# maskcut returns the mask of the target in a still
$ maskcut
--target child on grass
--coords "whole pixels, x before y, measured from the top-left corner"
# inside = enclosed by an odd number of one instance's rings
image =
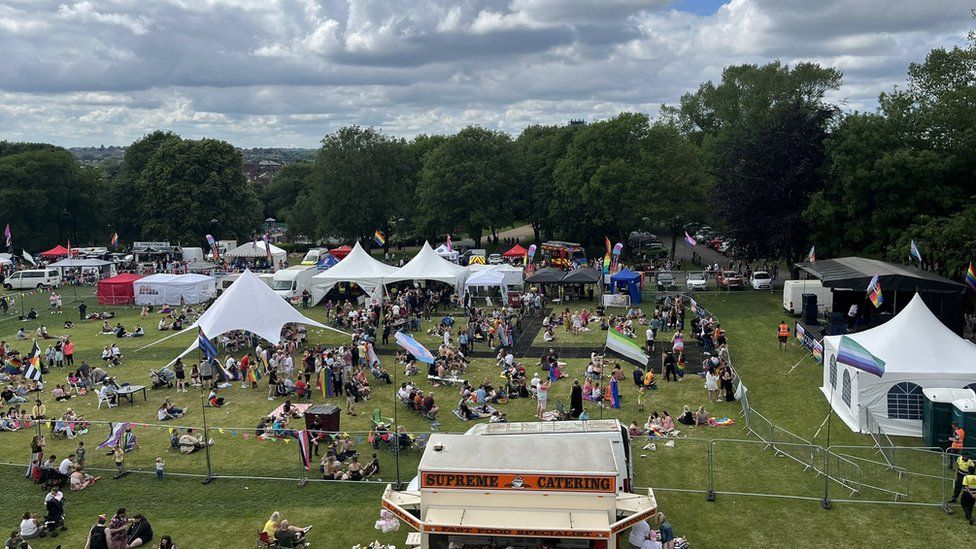
[[[163,480],[164,476],[164,469],[165,463],[161,457],[156,457],[155,464],[156,476],[158,480]]]
[[[121,445],[116,445],[113,449],[113,453],[117,470],[115,477],[116,479],[121,478],[125,475],[124,464],[125,454],[123,449]]]

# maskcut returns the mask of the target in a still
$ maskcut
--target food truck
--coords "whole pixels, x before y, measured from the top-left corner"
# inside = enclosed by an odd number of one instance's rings
[[[395,491],[389,484],[382,497],[382,506],[418,532],[408,537],[408,544],[424,549],[503,548],[527,549],[539,547],[541,540],[548,547],[563,549],[627,549],[626,541],[620,546],[616,537],[638,522],[657,514],[657,505],[651,489],[645,496],[618,490],[620,466],[610,438],[568,434],[557,436],[494,435],[488,436],[436,433],[431,435],[418,467],[419,481],[415,490]]]

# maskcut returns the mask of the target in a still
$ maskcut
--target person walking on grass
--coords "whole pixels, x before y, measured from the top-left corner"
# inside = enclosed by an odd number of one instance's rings
[[[777,333],[779,344],[779,349],[784,351],[787,347],[787,344],[790,333],[790,329],[785,320],[781,320],[778,328]]]

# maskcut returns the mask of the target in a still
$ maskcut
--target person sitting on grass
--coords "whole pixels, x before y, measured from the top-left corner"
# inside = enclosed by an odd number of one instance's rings
[[[83,490],[83,489],[96,483],[101,478],[89,475],[83,472],[81,466],[76,464],[71,468],[73,469],[70,478],[70,482],[69,486],[70,490],[75,491]]]
[[[198,437],[193,434],[194,432],[192,428],[188,428],[186,433],[179,438],[179,442],[180,452],[183,454],[190,454],[198,451],[206,447],[206,445],[213,445],[214,443],[213,439],[210,439],[206,444]]]
[[[132,521],[128,528],[126,533],[127,541],[127,548],[141,547],[149,543],[153,537],[153,532],[149,523],[142,514],[138,513],[132,516]]]
[[[225,398],[217,396],[216,390],[211,390],[211,391],[208,397],[208,404],[214,408],[218,408],[222,407],[225,403]]]
[[[709,417],[708,412],[704,408],[704,406],[700,406],[697,410],[693,415],[696,426],[704,425],[708,425],[708,421]]]
[[[376,451],[371,454],[371,460],[363,469],[363,477],[366,478],[378,474],[380,471],[380,467]]]
[[[311,526],[303,528],[289,526],[287,520],[282,519],[280,514],[278,511],[274,511],[269,519],[264,525],[263,532],[268,534],[269,538],[274,539],[277,531],[282,529],[296,533],[307,533],[311,528]]]

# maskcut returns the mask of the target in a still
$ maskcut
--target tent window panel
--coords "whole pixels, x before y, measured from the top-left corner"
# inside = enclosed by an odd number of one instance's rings
[[[832,388],[836,388],[837,380],[837,366],[835,357],[831,357],[829,374],[830,376],[830,384]]]
[[[919,385],[908,382],[903,382],[894,385],[889,390],[887,395],[888,411],[888,418],[893,419],[919,420],[922,419],[922,410],[923,396],[922,389]]]
[[[842,398],[845,404],[851,409],[852,390],[851,385],[851,376],[849,371],[845,370],[843,373],[842,390]]]

